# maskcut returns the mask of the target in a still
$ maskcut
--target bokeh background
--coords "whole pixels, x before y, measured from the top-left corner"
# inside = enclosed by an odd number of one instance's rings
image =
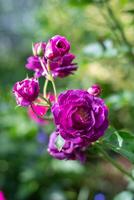
[[[59,161],[54,159],[49,156],[46,150],[47,148],[48,136],[54,128],[51,124],[44,127],[40,127],[30,120],[27,114],[27,110],[23,108],[16,108],[16,104],[12,92],[12,86],[16,81],[24,79],[27,74],[32,77],[32,73],[27,71],[25,67],[27,57],[32,54],[32,42],[46,41],[54,35],[58,34],[66,36],[71,43],[73,53],[77,55],[77,61],[79,68],[75,75],[62,79],[57,79],[56,84],[59,92],[71,88],[83,88],[87,89],[94,83],[99,83],[103,89],[102,97],[104,97],[109,107],[110,113],[110,124],[118,129],[125,129],[134,133],[134,50],[133,46],[134,42],[134,4],[133,0],[37,0],[0,0],[0,190],[4,191],[7,200],[109,200],[133,200],[134,183],[130,183],[117,171],[109,164],[100,160],[91,157],[84,166],[75,161]],[[130,163],[118,156],[117,159],[127,167],[130,167]]]

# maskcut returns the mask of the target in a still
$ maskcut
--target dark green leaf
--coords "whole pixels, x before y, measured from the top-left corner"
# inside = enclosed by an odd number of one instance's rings
[[[113,128],[109,128],[104,138],[104,144],[110,149],[116,152],[121,154],[123,156],[127,158],[133,163],[134,163],[134,136],[133,134],[126,131],[117,131]]]

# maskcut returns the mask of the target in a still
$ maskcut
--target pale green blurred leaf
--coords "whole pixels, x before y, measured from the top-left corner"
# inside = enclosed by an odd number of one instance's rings
[[[56,140],[56,144],[55,142],[57,149],[58,147],[59,152],[61,150],[64,145],[65,141],[61,136],[62,135],[58,135]]]
[[[114,200],[133,200],[134,196],[134,194],[128,191],[124,191],[122,192],[115,197]]]

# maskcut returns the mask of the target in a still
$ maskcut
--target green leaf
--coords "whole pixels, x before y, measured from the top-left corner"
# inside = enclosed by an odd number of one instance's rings
[[[122,147],[123,143],[123,139],[120,134],[116,131],[117,132],[114,132],[117,137],[118,142],[120,149]]]
[[[64,146],[65,140],[60,136],[62,135],[58,135],[57,139],[55,145],[56,143],[56,147],[57,147],[59,151],[61,151],[63,146]]]
[[[130,133],[126,131],[117,131],[113,128],[109,128],[105,136],[103,141],[105,146],[110,149],[118,153],[119,153],[133,163],[134,163],[134,134]]]

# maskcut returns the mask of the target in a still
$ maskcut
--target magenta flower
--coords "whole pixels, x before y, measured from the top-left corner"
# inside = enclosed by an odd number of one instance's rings
[[[60,94],[58,98],[58,102],[53,105],[52,107],[52,111],[56,125],[62,137],[66,140],[75,142],[79,143],[80,138],[81,139],[87,139],[87,141],[92,142],[97,140],[102,136],[103,136],[108,126],[108,109],[101,98],[95,97],[84,90],[69,90]]]
[[[50,67],[53,77],[58,77],[63,78],[71,74],[73,74],[73,72],[77,70],[77,66],[76,63],[72,63],[72,62],[75,58],[75,56],[73,54],[69,53],[65,55],[64,55],[60,62],[55,62],[51,61],[50,63]]]
[[[38,105],[38,103],[40,103],[43,101],[39,98],[37,98],[34,103],[30,104],[32,105],[28,107],[28,114],[31,119],[35,122],[40,125],[44,125],[48,124],[48,122],[46,119],[42,119],[44,118],[42,117],[46,115],[48,110],[49,110],[49,107],[47,106],[42,105]],[[52,104],[53,104],[55,100],[55,96],[51,93],[49,93],[47,94],[47,98],[51,103]]]
[[[66,141],[65,139],[65,142],[61,150],[58,150],[57,146],[56,148],[56,141],[59,134],[58,132],[53,132],[50,136],[48,147],[48,151],[50,155],[56,158],[61,160],[65,159],[70,160],[81,160],[79,161],[84,162],[85,160],[85,147],[87,146],[87,142],[82,140],[81,139],[81,143],[75,143],[71,141]]]
[[[44,125],[48,124],[48,120],[47,122],[44,118],[43,120],[43,116],[47,113],[48,109],[48,107],[39,105],[35,105],[33,104],[31,109],[31,105],[29,108],[28,106],[28,114],[31,119],[35,122],[40,125]]]
[[[41,76],[45,76],[47,73],[46,64],[47,60],[43,57],[45,52],[46,44],[45,42],[37,42],[39,43],[34,43],[33,48],[33,52],[34,56],[32,56],[28,57],[27,62],[25,66],[27,69],[35,71],[35,77],[37,78]],[[45,67],[42,66],[40,60],[42,60],[42,62]]]
[[[30,78],[30,79],[27,78],[19,82],[15,83],[14,87],[13,88],[13,92],[16,98],[16,101],[18,105],[26,107],[27,106],[31,105],[32,102],[36,100],[35,99],[38,97],[39,91],[39,85],[38,81],[34,78]]]
[[[30,56],[29,58],[28,56],[27,62],[25,66],[27,69],[35,71],[35,77],[38,78],[41,76],[45,76],[47,75],[47,71],[46,64],[47,62],[45,58],[40,58],[37,56]],[[40,60],[41,59],[44,66],[44,67],[41,65]]]
[[[75,60],[75,55],[74,55],[71,53],[69,53],[70,47],[70,45],[66,38],[58,35],[57,35],[53,37],[52,37],[47,44],[43,42],[35,43],[33,46],[33,51],[34,55],[29,57],[27,60],[26,67],[27,69],[32,70],[35,72],[35,77],[38,78],[41,76],[43,76],[47,77],[48,71],[48,61],[49,63],[51,72],[53,77],[60,77],[62,78],[71,74],[73,74],[73,72],[77,70],[77,66],[76,63],[73,63],[74,58]]]
[[[46,58],[52,60],[56,60],[60,58],[65,55],[65,54],[69,52],[70,48],[70,43],[68,41],[65,37],[59,35],[55,35],[55,36],[51,38],[48,42],[46,46],[45,55]]]
[[[6,200],[3,192],[1,190],[0,193],[0,200]]]
[[[71,74],[73,74],[73,72],[77,70],[77,66],[76,63],[72,63],[72,62],[75,58],[75,56],[73,54],[69,53],[65,55],[59,60],[57,61],[51,61],[50,64],[50,69],[53,76],[54,77],[60,77],[62,78]],[[45,58],[41,58],[41,59],[43,63],[44,67],[42,67],[38,56],[32,56],[28,58],[27,61],[26,67],[27,69],[35,71],[35,77],[37,78],[41,76],[46,76],[47,74],[47,60]]]
[[[101,90],[102,91],[100,86],[96,84],[92,86],[88,89],[89,94],[93,95],[94,96],[99,96],[101,94]]]

